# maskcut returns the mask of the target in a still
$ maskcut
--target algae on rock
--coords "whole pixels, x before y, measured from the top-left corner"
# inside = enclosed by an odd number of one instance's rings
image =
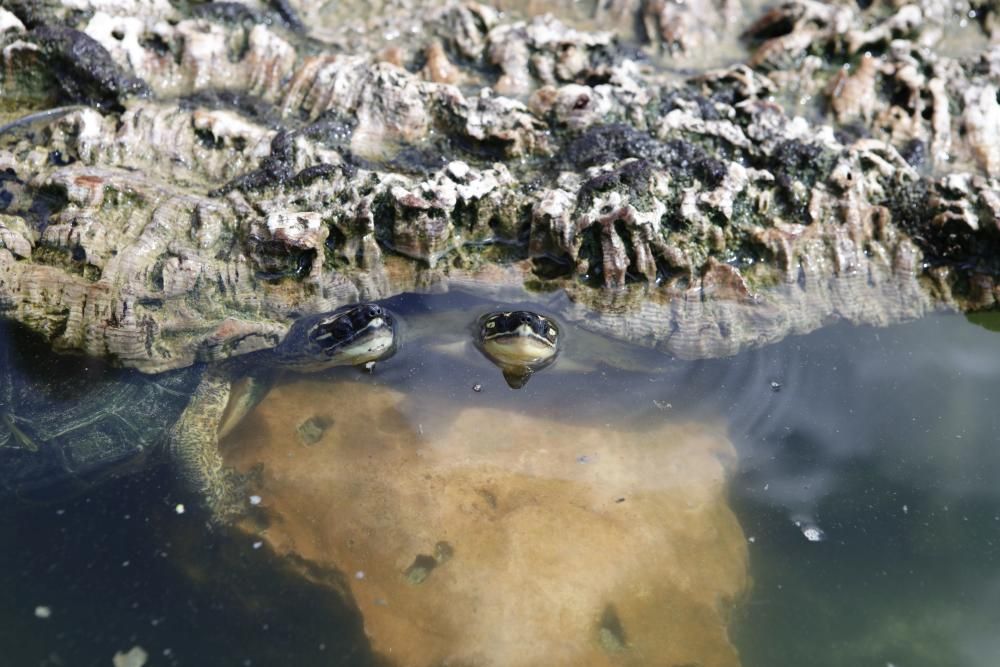
[[[35,99],[37,81],[64,81],[44,104],[76,105],[0,132],[0,197],[6,217],[0,235],[0,309],[49,337],[55,347],[113,356],[125,365],[155,371],[274,344],[292,316],[362,299],[469,284],[566,290],[576,305],[566,315],[591,328],[685,357],[723,355],[817,328],[834,319],[881,324],[916,317],[938,307],[989,308],[999,299],[1000,191],[994,167],[997,69],[994,45],[957,58],[924,47],[940,42],[947,19],[932,3],[860,10],[849,4],[789,3],[746,25],[746,37],[756,49],[747,62],[679,77],[615,34],[571,27],[550,16],[521,20],[483,5],[410,1],[372,21],[412,29],[390,47],[378,31],[360,36],[313,20],[314,34],[302,33],[278,11],[229,12],[157,2],[28,6],[16,2],[0,16],[4,65],[0,86],[13,99]],[[622,2],[604,8],[620,17],[639,11],[662,51],[691,49],[686,30],[719,30],[640,3]],[[700,1],[692,17],[714,4]]]

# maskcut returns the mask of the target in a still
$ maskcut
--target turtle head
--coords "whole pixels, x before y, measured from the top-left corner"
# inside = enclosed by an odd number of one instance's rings
[[[494,363],[500,367],[509,386],[519,388],[525,384],[533,372],[543,369],[555,360],[559,346],[559,328],[551,318],[529,311],[503,311],[488,313],[479,319],[477,343],[481,351]]]
[[[303,372],[318,372],[334,366],[361,365],[387,358],[395,353],[397,342],[397,325],[395,317],[386,309],[372,302],[345,306],[333,311],[305,317],[296,321],[284,339],[274,350],[275,364]]]

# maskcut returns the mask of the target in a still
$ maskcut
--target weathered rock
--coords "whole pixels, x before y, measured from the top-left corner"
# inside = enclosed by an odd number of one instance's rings
[[[992,50],[978,26],[966,19],[977,16],[978,8],[964,9],[941,2],[901,3],[876,2],[863,11],[852,3],[820,3],[796,0],[770,10],[745,31],[756,49],[749,62],[766,71],[784,92],[807,105],[814,97],[827,101],[821,111],[828,111],[856,137],[862,128],[865,134],[889,141],[899,149],[913,139],[934,145],[929,157],[939,170],[953,170],[956,164],[967,168],[977,161],[988,174],[988,117],[990,113],[983,87],[996,86],[996,74],[981,66]],[[957,42],[974,47],[956,48]],[[966,128],[983,128],[965,133]]]
[[[130,74],[116,63],[102,45],[83,32],[62,26],[39,26],[27,32],[23,32],[23,25],[10,13],[1,18],[7,43],[3,49],[2,57],[5,73],[1,80],[8,103],[21,104],[28,108],[80,102],[108,109],[120,109],[123,101],[127,96],[147,93],[146,83]]]
[[[433,408],[411,411],[399,391],[342,381],[335,384],[298,383],[277,388],[231,439],[226,461],[244,470],[261,464],[259,517],[240,526],[295,562],[345,571],[374,650],[402,666],[468,664],[516,666],[557,665],[693,664],[734,667],[740,663],[725,631],[729,614],[748,588],[746,540],[726,502],[727,463],[735,454],[721,427],[661,422],[646,429],[623,425],[567,424],[493,408],[448,404],[443,414]],[[301,445],[301,424],[313,418],[332,424],[308,448]],[[258,535],[261,519],[268,527]]]
[[[157,2],[70,12],[54,1],[4,20],[2,86],[16,95],[68,73],[29,42],[15,20],[41,35],[83,30],[95,56],[73,65],[112,106],[64,110],[0,131],[0,304],[4,313],[46,333],[57,347],[113,355],[122,363],[152,371],[184,365],[218,348],[208,340],[223,322],[239,322],[255,346],[273,338],[291,315],[407,291],[478,285],[485,290],[566,290],[576,305],[568,315],[598,329],[684,356],[727,354],[837,319],[880,323],[918,316],[937,306],[980,307],[998,283],[996,91],[1000,84],[997,48],[957,59],[928,49],[949,15],[936,3],[859,11],[854,5],[793,2],[776,9],[745,30],[749,40],[763,43],[749,62],[679,80],[646,62],[611,33],[573,29],[548,16],[520,22],[485,6],[462,3],[430,8],[414,0],[394,14],[365,18],[381,26],[421,25],[380,57],[386,38],[370,36],[370,51],[343,53],[343,31],[310,41],[255,11],[185,11]],[[127,71],[147,82],[153,99],[130,98]],[[831,124],[796,114],[811,95]],[[620,3],[615,10],[623,17],[640,8]]]

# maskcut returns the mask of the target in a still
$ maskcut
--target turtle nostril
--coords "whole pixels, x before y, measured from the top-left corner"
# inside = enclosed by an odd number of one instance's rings
[[[370,305],[367,310],[366,313],[369,318],[373,318],[381,316],[383,314],[383,310],[379,306],[375,305]]]
[[[531,319],[530,315],[526,314],[522,314],[520,317],[520,322],[523,324],[531,324]]]

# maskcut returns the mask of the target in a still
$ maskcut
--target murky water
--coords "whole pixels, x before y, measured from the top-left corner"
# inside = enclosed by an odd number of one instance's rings
[[[994,665],[1000,658],[996,629],[1000,622],[1000,498],[996,481],[1000,468],[1000,416],[996,404],[1000,382],[1000,339],[996,332],[972,325],[959,316],[942,316],[884,330],[834,327],[782,345],[782,390],[744,426],[732,425],[742,462],[731,495],[750,540],[755,589],[735,634],[746,664]],[[821,527],[826,539],[809,543],[792,522],[796,519]],[[747,409],[748,397],[732,403],[735,414]],[[768,350],[744,357],[752,367]]]
[[[1000,336],[987,328],[947,314],[885,329],[836,326],[730,359],[669,364],[656,374],[589,365],[601,348],[580,344],[518,391],[511,390],[455,327],[490,302],[457,293],[396,299],[390,305],[412,323],[403,350],[369,375],[348,368],[313,379],[292,378],[275,389],[225,444],[234,466],[262,462],[261,503],[233,530],[214,530],[164,464],[104,483],[81,496],[37,505],[6,499],[0,524],[0,653],[10,665],[109,665],[113,655],[140,645],[153,665],[416,664],[449,651],[478,651],[485,664],[513,664],[540,651],[556,651],[549,664],[565,664],[566,646],[587,648],[573,664],[674,664],[653,657],[680,650],[691,664],[991,666],[1000,658],[995,629],[1000,626],[1000,415]],[[329,416],[317,438],[298,428],[308,416]],[[523,608],[515,604],[540,590],[546,594]],[[663,361],[650,352],[636,353],[652,365]],[[656,640],[673,626],[672,641]]]

